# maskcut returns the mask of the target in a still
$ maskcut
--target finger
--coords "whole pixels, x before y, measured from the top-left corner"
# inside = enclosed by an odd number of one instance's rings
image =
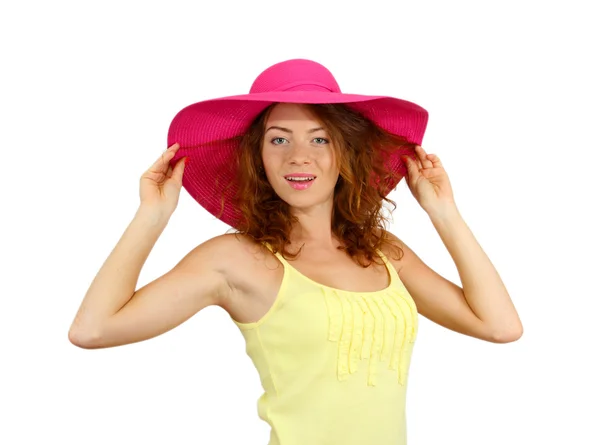
[[[176,143],[166,148],[162,153],[162,154],[169,153],[176,153],[177,151],[180,147],[179,143]]]
[[[180,146],[179,143],[174,143],[174,144],[170,146],[165,149],[165,152],[171,150],[176,152]]]
[[[430,154],[428,155],[427,155],[429,160],[432,162],[433,166],[434,167],[438,168],[442,168],[443,166],[439,157],[434,154]]]
[[[179,185],[183,184],[182,183],[183,176],[186,162],[188,158],[186,157],[182,157],[176,164],[174,168],[173,166],[173,172],[171,176],[172,180]]]
[[[417,149],[418,145],[415,145],[414,150],[414,158],[411,157],[411,159],[415,164],[416,168],[421,169],[423,168],[420,158],[419,150]]]
[[[416,172],[417,167],[418,169],[417,162],[408,155],[404,156],[403,157],[407,168],[408,178],[409,179],[415,176]]]
[[[174,157],[177,149],[171,146],[161,154],[157,160],[152,165],[149,170],[152,171],[157,171],[165,173],[167,172],[170,160]]]
[[[428,168],[432,167],[432,163],[428,160],[427,155],[427,154],[420,144],[415,146],[415,151],[417,154],[418,158],[420,162],[421,168]]]

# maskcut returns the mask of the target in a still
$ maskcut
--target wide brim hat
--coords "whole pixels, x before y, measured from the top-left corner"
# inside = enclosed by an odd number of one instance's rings
[[[232,227],[238,228],[241,214],[235,203],[237,188],[236,171],[232,167],[239,144],[239,139],[261,112],[274,103],[321,104],[343,104],[357,111],[383,129],[393,134],[401,136],[415,144],[421,144],[428,121],[428,112],[417,104],[404,100],[387,96],[374,96],[342,93],[335,78],[327,68],[316,62],[304,59],[294,59],[278,63],[266,69],[255,79],[248,94],[229,96],[197,102],[184,108],[176,114],[170,125],[168,133],[168,147],[178,142],[180,147],[171,162],[173,166],[181,157],[188,157],[183,178],[183,188],[207,211]],[[400,149],[388,158],[388,168],[398,174],[398,180],[389,184],[388,194],[406,174],[406,168],[400,156],[411,153],[404,149]]]

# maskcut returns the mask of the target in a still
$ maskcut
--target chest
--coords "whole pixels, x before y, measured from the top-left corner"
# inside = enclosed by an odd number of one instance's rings
[[[316,251],[305,251],[296,259],[288,261],[290,265],[306,278],[323,286],[353,292],[372,292],[382,290],[389,286],[391,278],[385,265],[381,265],[374,263],[365,268],[358,264],[343,252],[328,253]]]
[[[306,249],[295,259],[288,259],[288,267],[293,268],[296,273],[301,275],[304,281],[334,289],[352,292],[374,292],[387,288],[391,282],[391,278],[385,265],[372,264],[365,268],[355,262],[343,252],[327,252],[316,249]],[[248,266],[238,269],[240,274],[237,278],[239,285],[231,302],[225,308],[235,320],[244,323],[254,323],[260,320],[270,311],[280,292],[284,274],[284,265],[274,256],[270,256],[264,261],[258,261]]]
[[[254,331],[247,331],[247,339],[258,367],[262,363],[260,355],[265,350],[270,351],[269,370],[277,375],[280,383],[288,376],[293,380],[298,380],[300,375],[321,376],[342,381],[351,379],[372,386],[384,381],[387,388],[393,383],[403,386],[406,381],[410,353],[416,336],[417,320],[415,307],[409,295],[403,291],[396,280],[391,283],[387,267],[372,265],[366,268],[351,264],[335,265],[336,261],[325,258],[321,261],[302,262],[292,260],[285,263],[284,279],[275,295],[269,294],[253,300],[252,308],[261,308],[253,316],[261,320],[259,342]],[[366,286],[363,291],[356,289],[361,285]],[[338,272],[341,276],[339,281],[335,276]],[[367,275],[370,269],[374,275]]]

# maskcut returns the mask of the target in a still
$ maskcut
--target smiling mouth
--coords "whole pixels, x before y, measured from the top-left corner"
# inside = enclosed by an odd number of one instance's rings
[[[313,181],[317,177],[313,175],[299,176],[294,176],[296,175],[292,176],[287,176],[283,177],[289,182],[298,183],[307,183]]]
[[[305,183],[313,181],[315,178],[316,177],[311,177],[309,178],[287,178],[285,179],[289,182],[298,183]]]
[[[297,174],[293,175],[284,177],[292,189],[299,191],[306,190],[312,186],[312,184],[316,178],[316,176],[308,174]]]

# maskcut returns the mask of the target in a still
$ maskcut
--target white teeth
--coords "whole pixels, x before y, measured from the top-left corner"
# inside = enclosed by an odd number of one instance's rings
[[[303,181],[312,180],[315,178],[313,177],[287,177],[285,178],[289,181]]]

